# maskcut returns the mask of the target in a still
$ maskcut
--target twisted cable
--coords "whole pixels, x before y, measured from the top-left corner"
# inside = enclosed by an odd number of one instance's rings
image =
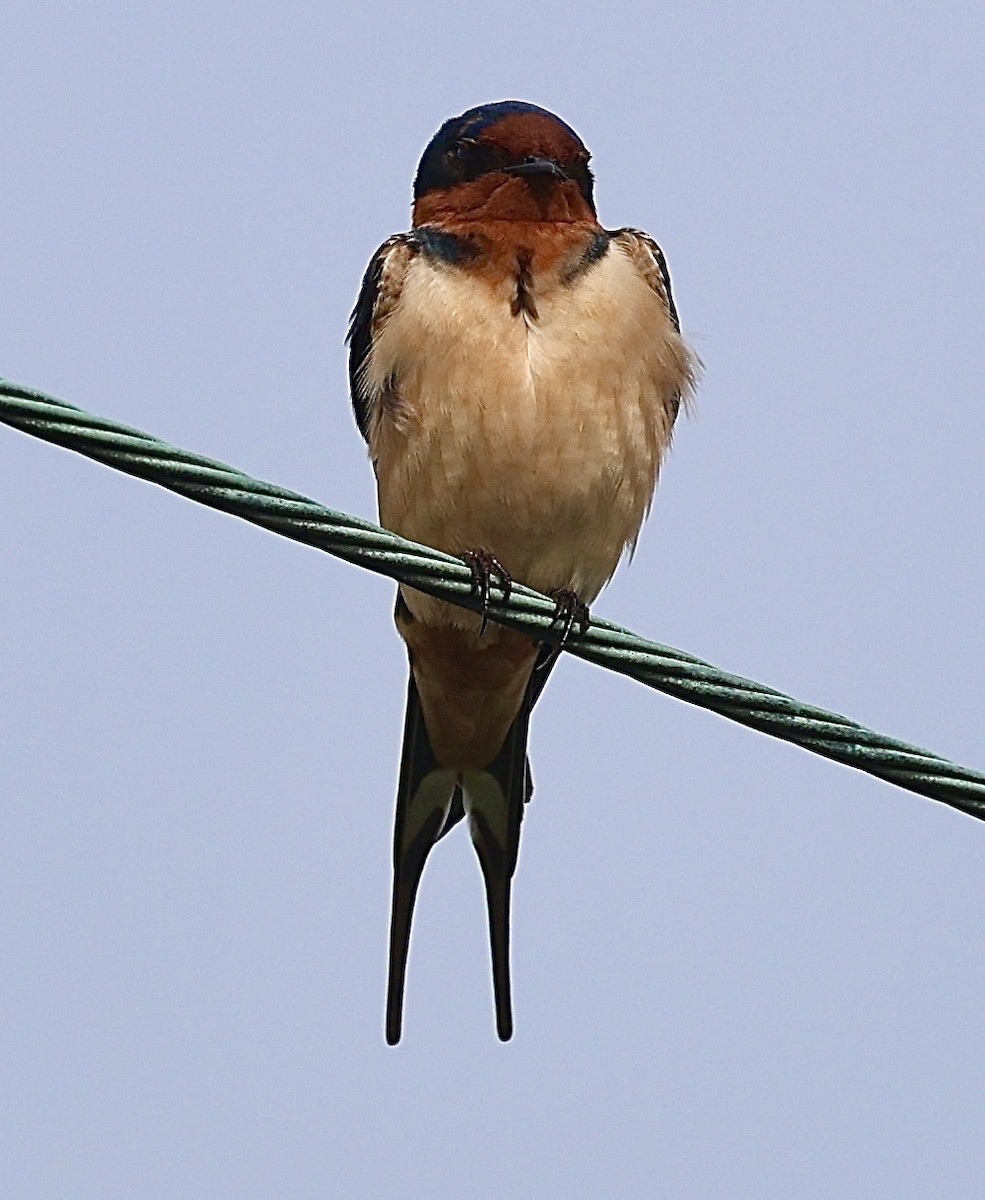
[[[0,421],[29,434],[73,450],[126,473],[154,482],[197,502],[218,509],[391,578],[439,598],[473,610],[480,608],[469,569],[461,560],[394,535],[369,522],[327,508],[291,490],[256,479],[226,464],[177,448],[143,432],[94,415],[38,391],[0,380]],[[628,676],[655,689],[908,790],[948,804],[972,816],[985,820],[985,775],[929,751],[877,733],[842,716],[803,703],[753,681],[730,674],[679,650],[650,642],[621,627],[593,618],[587,633],[572,632],[565,649],[580,658]],[[490,597],[489,618],[543,640],[556,640],[555,601],[517,583],[506,606]]]

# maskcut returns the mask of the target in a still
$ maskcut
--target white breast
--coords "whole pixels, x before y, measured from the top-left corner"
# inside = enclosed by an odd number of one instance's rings
[[[537,318],[511,313],[516,284],[512,278],[495,285],[471,273],[434,264],[421,254],[409,262],[399,301],[377,335],[367,367],[369,379],[380,389],[390,380],[397,400],[383,412],[370,441],[378,477],[381,524],[405,536],[456,554],[479,548],[495,554],[514,578],[542,591],[568,587],[590,603],[613,573],[624,549],[634,543],[649,506],[681,393],[688,383],[689,355],[662,302],[617,244],[573,283],[533,276],[532,292]]]

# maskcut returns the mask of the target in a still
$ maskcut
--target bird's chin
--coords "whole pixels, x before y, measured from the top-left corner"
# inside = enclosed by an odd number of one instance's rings
[[[594,222],[597,218],[573,180],[543,172],[520,174],[497,171],[451,188],[431,192],[419,198],[414,207],[414,224],[419,225],[474,221]]]

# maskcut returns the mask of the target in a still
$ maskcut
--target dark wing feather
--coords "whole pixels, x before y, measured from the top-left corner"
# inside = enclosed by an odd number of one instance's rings
[[[661,300],[677,336],[667,339],[667,352],[677,357],[677,364],[682,383],[679,391],[668,398],[668,416],[671,427],[676,419],[683,402],[686,409],[691,400],[702,365],[698,357],[688,346],[681,335],[679,317],[673,296],[670,275],[664,255],[659,245],[643,231],[624,227],[613,234],[613,240],[630,259],[644,280]]]
[[[644,277],[653,289],[663,300],[676,331],[680,334],[680,320],[673,297],[669,270],[662,250],[656,241],[643,231],[628,227],[616,231],[612,234],[628,251]]]
[[[384,396],[369,384],[366,374],[375,336],[399,299],[407,263],[417,249],[413,234],[396,234],[382,244],[373,256],[365,273],[357,300],[352,312],[346,340],[349,348],[349,369],[350,393],[356,422],[363,437],[369,441]]]

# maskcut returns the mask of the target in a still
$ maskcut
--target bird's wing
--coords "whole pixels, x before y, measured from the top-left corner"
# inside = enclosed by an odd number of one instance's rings
[[[612,239],[628,256],[642,278],[661,300],[677,336],[682,357],[684,380],[681,390],[669,398],[670,406],[668,415],[672,427],[682,404],[687,408],[690,404],[702,365],[699,358],[684,342],[681,332],[679,316],[673,296],[670,274],[663,251],[656,241],[643,231],[632,228],[624,228],[613,232]]]
[[[392,381],[381,383],[370,379],[368,370],[374,339],[399,300],[409,264],[419,251],[418,241],[412,233],[400,233],[392,236],[379,247],[368,265],[351,318],[346,340],[349,347],[349,367],[350,393],[356,422],[364,438],[369,442],[373,430],[387,402],[388,391],[392,390]]]
[[[644,279],[663,301],[676,331],[680,334],[680,321],[672,294],[671,279],[664,254],[657,242],[644,232],[633,228],[623,228],[612,233],[612,237],[624,250],[634,263]]]

